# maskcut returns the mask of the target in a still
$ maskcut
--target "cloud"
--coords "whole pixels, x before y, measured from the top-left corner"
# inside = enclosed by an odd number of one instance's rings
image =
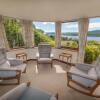
[[[66,28],[70,28],[68,29],[73,28],[78,28],[78,24],[76,23],[77,24],[69,23],[65,23],[62,25]]]
[[[51,22],[49,23],[54,25],[56,23],[53,22]]]
[[[41,29],[42,29],[46,32],[56,31],[55,30],[55,23],[53,22],[34,22],[34,23],[36,26],[36,28]],[[66,32],[67,31],[78,31],[78,23],[76,22],[70,22],[68,23],[63,23],[62,26],[62,31]],[[100,28],[100,22],[90,22],[89,25],[89,30],[97,30],[95,29],[99,30]]]
[[[44,25],[48,24],[46,23],[48,22],[43,22]]]
[[[76,25],[69,25],[65,27],[72,28],[78,28],[78,27],[77,23]]]
[[[40,27],[36,26],[37,29],[40,29]]]
[[[90,23],[89,26],[90,29],[99,28],[100,28],[100,23]]]
[[[49,25],[51,24],[54,25],[54,22],[43,22],[44,25],[50,24]]]
[[[70,28],[68,29],[74,28],[78,28],[78,24],[65,23],[64,26],[66,28]],[[98,23],[89,23],[89,28],[91,29],[100,28],[100,22]]]

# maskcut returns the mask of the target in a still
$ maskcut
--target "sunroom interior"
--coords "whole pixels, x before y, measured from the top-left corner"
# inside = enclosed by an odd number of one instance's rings
[[[16,0],[18,1],[12,0],[3,0],[1,1],[0,2],[0,49],[5,49],[6,51],[7,58],[11,58],[23,60],[23,61],[26,65],[26,72],[24,73],[20,73],[22,74],[20,78],[20,84],[4,85],[0,85],[0,96],[2,96],[9,92],[9,91],[23,83],[29,82],[32,84],[29,86],[34,87],[40,89],[44,91],[50,92],[53,94],[58,94],[58,100],[85,100],[83,99],[90,100],[99,100],[100,98],[96,98],[95,96],[85,94],[78,91],[76,91],[68,86],[67,85],[68,80],[67,73],[70,69],[78,63],[85,64],[83,63],[88,63],[93,66],[95,62],[98,57],[99,57],[100,53],[100,44],[99,42],[97,46],[98,50],[95,57],[91,61],[91,55],[89,58],[88,53],[86,56],[86,48],[88,40],[87,39],[89,29],[90,19],[95,18],[99,18],[100,16],[100,1],[96,0]],[[49,64],[40,64],[37,69],[37,55],[39,51],[38,49],[38,45],[43,43],[45,45],[44,41],[37,40],[36,39],[36,29],[35,31],[33,24],[36,22],[42,22],[42,23],[46,22],[53,23],[55,27],[54,31],[55,33],[53,41],[53,45],[48,42],[47,44],[48,44],[52,45],[52,49],[51,52],[53,56],[53,64],[51,68]],[[70,23],[74,23],[72,22],[77,22],[78,37],[78,44],[77,48],[62,47],[62,28],[63,24]],[[10,41],[15,46],[14,41],[9,40],[9,36],[8,38],[7,35],[8,30],[6,30],[7,26],[5,22],[7,22],[6,18],[16,21],[18,21],[20,27],[20,31],[23,39],[23,44],[25,45],[20,45],[16,47],[9,45]],[[95,94],[100,96],[100,86],[98,86],[94,92],[95,92]],[[15,80],[4,80],[4,84],[6,81],[11,83],[17,81]],[[100,42],[100,38],[99,36],[98,41]],[[36,41],[39,41],[37,45]],[[100,63],[100,59],[99,61],[99,69]],[[11,100],[9,99],[4,99],[7,100]],[[86,59],[87,56],[88,58],[89,59]],[[99,79],[99,83],[100,85],[100,81]],[[35,100],[39,100],[41,99],[37,99]]]

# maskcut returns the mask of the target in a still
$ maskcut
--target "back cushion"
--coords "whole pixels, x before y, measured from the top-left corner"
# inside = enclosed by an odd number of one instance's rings
[[[95,68],[91,68],[88,72],[88,75],[93,78],[96,79],[97,79],[97,74]]]
[[[0,65],[4,64],[7,60],[6,54],[6,50],[4,48],[0,48]]]
[[[6,62],[0,65],[0,68],[10,68],[10,64],[9,61],[6,61]]]
[[[29,87],[18,100],[50,100],[50,99],[52,95],[46,92],[39,89],[33,88],[34,87]]]
[[[40,58],[49,58],[51,53],[51,45],[47,44],[41,44],[38,46],[38,50],[39,52]]]
[[[95,62],[96,67],[95,67],[98,78],[100,79],[100,55],[97,59],[96,64]]]
[[[40,58],[50,58],[50,53],[40,53]]]

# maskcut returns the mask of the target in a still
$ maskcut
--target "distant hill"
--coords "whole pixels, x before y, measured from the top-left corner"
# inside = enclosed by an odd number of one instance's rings
[[[93,30],[95,31],[90,31],[88,32],[88,36],[93,37],[100,37],[100,30]],[[62,33],[62,36],[78,36],[78,32],[72,32],[74,33],[70,32],[69,32]],[[47,32],[47,35],[50,36],[55,36],[55,32]]]
[[[95,31],[90,31],[88,32],[88,36],[93,36],[100,37],[100,30],[93,30]]]

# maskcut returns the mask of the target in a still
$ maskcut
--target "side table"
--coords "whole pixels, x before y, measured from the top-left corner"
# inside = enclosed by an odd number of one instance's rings
[[[16,58],[18,59],[22,59],[25,63],[27,60],[27,54],[23,52],[24,53],[20,53],[16,54]]]
[[[67,63],[71,63],[72,59],[72,54],[65,53],[62,53],[59,55],[59,59],[63,61],[66,61],[64,60],[66,57]]]

